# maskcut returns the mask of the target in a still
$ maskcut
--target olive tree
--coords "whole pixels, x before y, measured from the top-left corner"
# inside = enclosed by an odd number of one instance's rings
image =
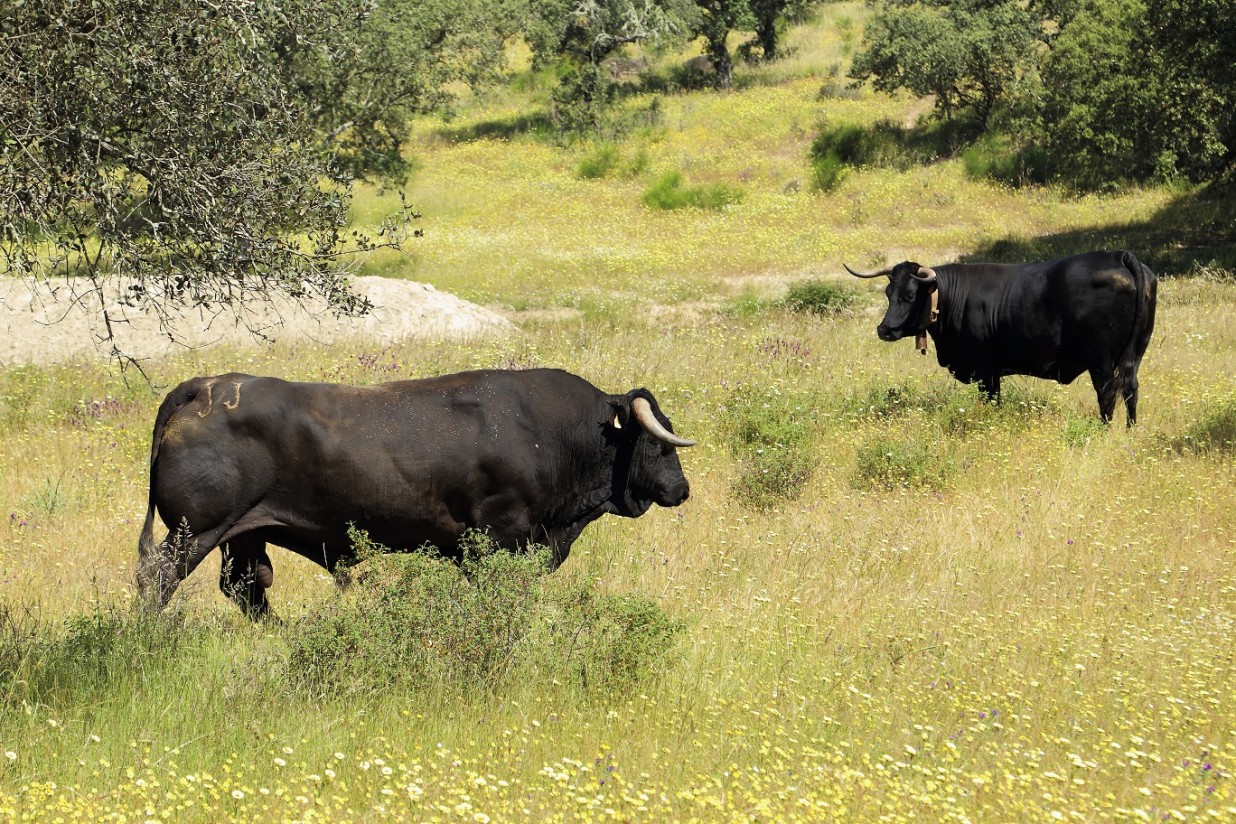
[[[412,213],[405,209],[370,234],[347,229],[351,181],[359,174],[399,182],[408,171],[399,150],[409,112],[437,103],[442,84],[487,67],[486,59],[460,60],[461,55],[485,50],[477,36],[446,16],[446,3],[357,3],[346,0],[50,0],[0,0],[0,273],[27,278],[98,307],[100,344],[125,361],[115,342],[116,325],[135,312],[153,313],[172,339],[184,309],[234,312],[244,321],[248,304],[279,295],[322,298],[334,311],[352,313],[366,309],[347,282],[361,255],[380,247],[400,247],[411,233]]]
[[[904,88],[918,95],[934,95],[937,107],[948,120],[963,114],[974,116],[982,129],[997,103],[1003,100],[1020,73],[1036,59],[1036,44],[1041,40],[1041,21],[1020,0],[889,0],[885,8],[868,25],[861,50],[855,55],[850,74],[857,80],[871,80],[877,90],[891,92]]]
[[[775,59],[781,50],[780,41],[782,32],[788,23],[801,20],[807,17],[817,8],[830,0],[748,0],[753,18],[756,41],[760,47],[763,59],[769,61]]]
[[[607,108],[612,101],[613,87],[601,63],[627,45],[665,42],[693,30],[696,12],[693,0],[529,0],[525,15],[524,34],[539,65],[561,60],[566,69],[554,96],[554,117],[561,126],[570,131],[596,129],[601,125]]]

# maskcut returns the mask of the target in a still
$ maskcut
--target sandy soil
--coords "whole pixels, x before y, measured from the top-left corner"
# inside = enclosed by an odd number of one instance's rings
[[[511,332],[516,328],[503,316],[422,283],[376,277],[354,278],[355,290],[369,297],[376,309],[362,318],[336,318],[325,312],[319,302],[300,307],[282,299],[269,304],[251,304],[243,323],[230,314],[188,313],[175,321],[179,343],[172,343],[153,316],[116,306],[113,311],[128,322],[114,326],[118,347],[125,353],[141,359],[161,357],[191,347],[207,347],[225,343],[261,345],[263,336],[283,342],[303,340],[330,343],[346,340],[362,340],[383,345],[407,339],[465,339]],[[61,362],[89,358],[107,358],[111,350],[98,345],[102,324],[99,310],[74,299],[72,284],[61,282],[53,288],[33,289],[28,281],[0,279],[0,365]]]

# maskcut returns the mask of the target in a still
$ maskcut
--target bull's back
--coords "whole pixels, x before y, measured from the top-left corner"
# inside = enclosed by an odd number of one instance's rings
[[[261,509],[263,523],[298,519],[306,529],[337,522],[373,520],[414,528],[454,515],[464,514],[495,489],[536,489],[552,447],[551,440],[540,436],[538,400],[551,409],[581,392],[597,391],[583,380],[550,370],[533,370],[528,373],[492,371],[468,373],[363,387],[286,381],[237,373],[196,379],[179,387],[183,401],[167,421],[152,469],[152,497],[169,528],[184,518],[192,524],[225,523]]]

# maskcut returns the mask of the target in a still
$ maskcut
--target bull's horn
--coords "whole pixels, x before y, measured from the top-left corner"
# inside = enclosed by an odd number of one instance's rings
[[[918,272],[913,275],[916,279],[925,282],[934,282],[937,278],[936,273],[930,268],[920,265]]]
[[[887,268],[871,273],[861,273],[851,269],[848,265],[843,262],[844,268],[853,276],[861,278],[874,278],[884,276],[890,276],[892,272],[892,268]]]
[[[657,420],[647,399],[638,396],[632,402],[632,411],[635,418],[652,437],[666,444],[677,447],[688,447],[696,445],[696,441],[678,437],[669,431]]]

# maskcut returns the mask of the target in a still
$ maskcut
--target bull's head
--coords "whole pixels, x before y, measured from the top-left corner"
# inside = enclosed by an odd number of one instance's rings
[[[614,476],[613,503],[618,514],[635,518],[647,510],[652,503],[668,507],[681,505],[689,496],[689,486],[676,453],[676,449],[693,446],[696,442],[674,434],[669,419],[660,411],[655,399],[647,389],[637,389],[621,396],[609,396],[612,417],[608,425],[619,446]]]
[[[888,277],[889,282],[885,290],[889,303],[884,319],[877,328],[877,335],[884,341],[895,341],[908,336],[917,336],[919,349],[926,351],[926,329],[937,319],[938,283],[936,272],[915,262],[908,261],[871,273],[858,273],[846,265],[846,270],[856,277],[865,278]]]

